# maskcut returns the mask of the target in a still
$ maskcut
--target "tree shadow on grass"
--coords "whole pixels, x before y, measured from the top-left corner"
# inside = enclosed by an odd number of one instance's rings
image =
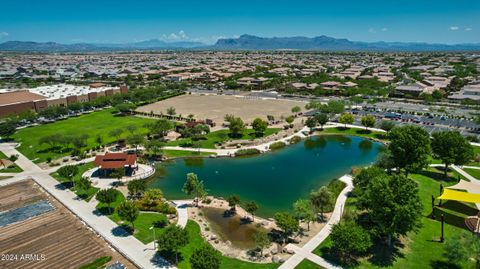
[[[451,177],[445,177],[443,173],[439,172],[431,171],[427,170],[423,170],[416,173],[433,179],[437,181],[452,182],[458,182],[458,179]]]
[[[436,260],[437,261],[431,261],[430,264],[432,268],[441,269],[460,269],[461,267],[455,264],[449,262]]]
[[[372,131],[367,129],[361,129],[354,131],[358,134],[366,135],[372,133]]]
[[[112,229],[112,233],[114,236],[121,237],[125,237],[129,236],[133,234],[132,231],[133,231],[131,227],[125,224],[122,224]]]
[[[163,250],[159,250],[157,253],[166,260],[171,263],[174,264],[176,263],[176,256],[174,251]],[[178,263],[179,263],[185,259],[180,251],[178,254]]]
[[[388,266],[392,266],[395,261],[399,258],[403,258],[405,256],[400,251],[405,245],[396,239],[393,243],[392,247],[389,247],[382,242],[376,242],[371,250],[372,256],[368,259],[372,264],[383,267]]]

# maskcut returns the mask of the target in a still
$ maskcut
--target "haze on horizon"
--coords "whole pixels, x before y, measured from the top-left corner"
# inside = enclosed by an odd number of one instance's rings
[[[3,11],[0,17],[0,43],[13,40],[26,41],[70,43],[128,43],[154,39],[160,39],[168,42],[183,41],[192,41],[210,44],[223,37],[235,37],[245,33],[264,37],[281,36],[306,36],[310,37],[324,35],[358,41],[420,42],[454,44],[463,43],[480,43],[480,1],[468,0],[449,1],[445,0],[433,1],[387,1],[371,0],[363,1],[347,0],[334,2],[328,1],[254,1],[250,0],[232,3],[225,1],[155,1],[141,0],[133,2],[107,0],[103,1],[62,1],[58,0],[42,1],[29,0],[25,1],[5,0],[1,2]]]

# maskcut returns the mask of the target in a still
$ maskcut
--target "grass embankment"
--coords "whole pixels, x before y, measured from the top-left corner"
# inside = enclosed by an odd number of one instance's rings
[[[18,173],[23,172],[23,169],[19,167],[19,166],[14,163],[8,167],[4,168],[3,166],[0,166],[0,173]],[[0,151],[0,159],[10,159],[4,153]]]
[[[300,264],[295,267],[295,269],[317,269],[324,268],[307,259],[304,259]]]
[[[110,256],[104,256],[97,259],[90,263],[80,266],[79,269],[93,269],[104,268],[104,267],[107,263],[111,261],[112,257]]]
[[[463,170],[472,176],[477,179],[480,179],[480,169],[464,168]]]
[[[88,149],[97,146],[96,137],[99,136],[103,139],[103,144],[108,144],[116,141],[116,138],[109,135],[110,130],[119,128],[124,130],[121,138],[127,137],[130,133],[126,129],[127,126],[133,126],[137,127],[136,134],[146,134],[147,130],[144,125],[154,120],[131,116],[121,116],[113,114],[114,109],[107,109],[105,110],[66,119],[55,122],[26,128],[19,130],[13,135],[14,141],[22,144],[17,149],[28,158],[37,163],[45,162],[48,158],[55,159],[68,155],[72,152],[73,148],[69,148],[63,149],[58,146],[53,148],[49,145],[45,144],[40,144],[40,138],[51,135],[80,135],[85,134],[89,136],[87,140],[87,146],[83,149]]]
[[[334,128],[324,128],[323,130],[319,130],[317,134],[335,134],[350,135],[362,137],[379,140],[381,141],[385,141],[387,140],[385,132],[373,131],[364,129],[356,128],[355,128],[354,128],[332,127]]]
[[[382,244],[378,244],[373,248],[371,256],[361,259],[357,268],[457,268],[456,266],[449,263],[443,256],[445,244],[439,243],[441,224],[438,217],[442,214],[445,216],[445,240],[449,240],[454,234],[467,230],[464,221],[465,216],[475,215],[478,210],[472,205],[454,201],[446,201],[441,208],[437,207],[435,210],[436,220],[431,219],[432,208],[431,207],[431,196],[439,197],[440,184],[446,187],[457,183],[457,177],[455,173],[449,173],[449,177],[445,178],[442,171],[435,168],[430,168],[420,173],[410,175],[409,177],[417,183],[419,188],[419,193],[423,206],[423,216],[421,220],[422,227],[416,232],[411,232],[406,238],[402,238],[395,248],[389,250]],[[330,238],[328,238],[313,252],[316,254],[325,258],[329,258],[328,251],[331,246]],[[355,198],[349,196],[345,211],[355,209]],[[474,268],[472,261],[465,261],[460,265],[464,268]]]
[[[200,247],[205,242],[203,238],[200,233],[200,228],[198,224],[193,221],[189,220],[185,228],[188,232],[189,236],[189,243],[179,251],[182,253],[178,256],[182,258],[177,267],[181,269],[191,269],[190,265],[189,260],[194,251]],[[279,264],[267,263],[269,264],[260,264],[247,262],[232,258],[224,256],[222,256],[221,264],[220,269],[229,269],[233,268],[238,269],[271,269],[278,268]]]
[[[196,151],[178,150],[162,150],[162,151],[168,159],[169,158],[175,158],[194,157],[207,157],[212,155],[216,155],[216,153],[212,152],[200,152]]]
[[[76,166],[78,167],[78,172],[77,174],[73,176],[73,181],[74,183],[71,189],[73,191],[77,194],[76,195],[83,199],[83,200],[90,201],[95,194],[100,189],[92,186],[86,190],[81,189],[76,187],[77,186],[76,182],[78,182],[82,177],[83,173],[84,173],[88,170],[94,167],[93,163],[90,163],[92,162]],[[53,177],[58,181],[64,185],[70,187],[71,181],[71,179],[62,177],[56,172],[49,174]]]
[[[191,138],[183,138],[167,143],[167,146],[172,146],[191,147],[196,144],[197,147],[204,148],[209,148],[214,149],[216,144],[222,144],[230,140],[238,140],[253,139],[262,137],[266,137],[276,133],[282,129],[276,128],[268,128],[262,136],[257,136],[252,129],[245,129],[241,136],[236,137],[232,137],[229,130],[225,129],[212,132],[204,136],[205,138],[194,142]]]

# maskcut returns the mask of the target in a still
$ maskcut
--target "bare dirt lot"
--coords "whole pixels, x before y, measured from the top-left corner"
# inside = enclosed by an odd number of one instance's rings
[[[194,94],[190,95],[184,95],[168,99],[137,108],[139,112],[159,114],[161,113],[166,114],[167,108],[175,107],[177,115],[180,114],[185,117],[192,113],[196,120],[212,119],[217,125],[221,125],[224,121],[225,114],[232,114],[243,119],[246,123],[250,123],[257,117],[265,119],[267,115],[273,115],[277,120],[282,116],[288,116],[292,114],[291,109],[295,106],[299,106],[303,110],[306,103],[298,101],[269,99],[254,99],[246,97],[242,97],[218,95],[198,95]]]
[[[30,179],[5,186],[0,188],[0,212],[20,207],[38,201],[47,199],[55,208],[54,210],[26,220],[8,225],[0,228],[0,268],[45,268],[52,269],[77,268],[104,256],[112,256],[111,263],[118,261],[122,263],[128,268],[137,268],[121,255],[110,247],[106,242],[91,231],[84,225],[61,204]]]

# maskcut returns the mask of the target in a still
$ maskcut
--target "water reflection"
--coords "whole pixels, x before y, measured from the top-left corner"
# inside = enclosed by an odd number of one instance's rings
[[[369,140],[365,140],[361,141],[358,145],[358,147],[362,152],[366,153],[373,149],[373,143]]]
[[[327,143],[327,141],[325,137],[323,136],[315,136],[317,137],[313,137],[307,138],[304,142],[304,148],[308,150],[312,150],[318,148],[322,149],[326,147]]]
[[[203,167],[204,165],[204,158],[184,158],[184,162],[187,167]]]

